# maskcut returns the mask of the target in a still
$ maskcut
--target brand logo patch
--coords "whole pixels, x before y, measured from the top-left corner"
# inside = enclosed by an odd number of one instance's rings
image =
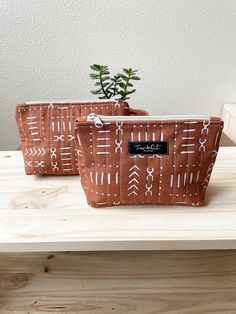
[[[129,154],[133,155],[136,154],[142,155],[143,154],[168,154],[169,152],[168,142],[164,141],[135,141],[133,142],[129,142]]]

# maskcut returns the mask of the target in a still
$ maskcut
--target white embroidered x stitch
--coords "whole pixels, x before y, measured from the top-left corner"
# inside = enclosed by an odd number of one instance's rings
[[[58,140],[63,141],[64,141],[64,135],[57,136],[55,134],[54,138],[54,141],[60,141]]]
[[[146,178],[148,181],[148,179],[150,176],[153,182],[154,177],[153,176],[154,169],[153,167],[150,171],[147,167],[147,172],[148,174]]]
[[[116,121],[116,127],[117,125],[116,134],[116,135],[120,134],[118,133],[123,134],[123,128],[122,130],[123,122],[124,121]]]
[[[58,167],[57,166],[57,162],[51,164],[53,168],[53,171],[57,171],[55,170],[59,171]]]
[[[75,137],[72,135],[68,135],[68,140],[70,141],[74,139]]]
[[[206,122],[205,120],[203,123],[203,127],[201,131],[201,133],[202,135],[204,131],[205,131],[207,135],[209,131],[208,127],[210,124],[210,120]]]
[[[204,144],[206,143],[206,139],[203,140],[203,142],[200,138],[199,140],[200,145],[199,150],[200,151],[205,151],[205,147]]]
[[[152,187],[152,183],[149,187],[146,183],[146,188],[147,190],[145,192],[145,196],[149,195],[148,194],[152,195],[152,190],[151,192]]]
[[[122,140],[118,141],[119,140],[115,139],[115,143],[117,146],[115,149],[116,154],[117,153],[119,148],[120,152],[122,152],[122,146],[121,148]]]
[[[51,153],[51,158],[55,157],[56,159],[56,148],[52,148],[50,149]]]
[[[213,152],[213,153],[212,157],[216,157],[218,153],[216,150],[211,151]]]
[[[211,163],[208,168],[207,173],[207,175],[203,183],[203,190],[205,191],[207,187],[208,183],[209,185],[209,181],[211,174],[211,173],[213,169],[214,163]]]
[[[39,163],[39,161],[35,161],[35,167],[41,167],[39,166],[44,167],[45,167],[44,161],[40,161]]]

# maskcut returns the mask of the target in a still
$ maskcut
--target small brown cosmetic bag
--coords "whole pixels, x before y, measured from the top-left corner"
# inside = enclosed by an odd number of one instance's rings
[[[143,110],[130,108],[126,101],[109,100],[107,101],[81,102],[80,101],[46,102],[42,103],[38,102],[32,102],[23,104],[19,104],[16,108],[16,120],[21,142],[21,149],[23,154],[26,174],[68,175],[79,173],[78,168],[77,156],[74,137],[74,128],[76,118],[86,116],[93,112],[105,115],[146,115],[147,113]]]
[[[208,185],[218,149],[223,126],[222,120],[216,117],[202,116],[124,117],[117,117],[99,116],[95,114],[90,114],[85,121],[77,121],[75,133],[77,137],[76,148],[78,154],[82,185],[87,197],[87,201],[90,206],[97,207],[125,204],[169,204],[204,205],[205,192]]]

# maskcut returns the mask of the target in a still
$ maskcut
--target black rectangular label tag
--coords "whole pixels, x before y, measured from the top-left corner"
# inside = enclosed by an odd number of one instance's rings
[[[138,155],[147,154],[168,154],[168,142],[164,141],[135,141],[133,142],[129,142],[129,154],[140,154]]]

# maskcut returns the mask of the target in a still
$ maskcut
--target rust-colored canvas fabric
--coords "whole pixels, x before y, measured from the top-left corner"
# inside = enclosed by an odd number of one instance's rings
[[[223,126],[223,122],[218,118],[212,118],[206,120],[138,121],[115,121],[96,126],[93,122],[81,121],[77,124],[75,132],[79,140],[76,141],[82,185],[87,197],[87,201],[90,206],[97,207],[125,204],[169,204],[204,205],[205,192],[208,185],[218,149]],[[142,143],[134,149],[149,149],[148,142],[159,141],[161,149],[168,150],[163,154],[140,154],[131,154],[132,144]],[[162,143],[166,144],[165,148]]]
[[[69,102],[21,104],[16,107],[16,120],[21,142],[21,149],[23,154],[26,174],[68,175],[79,173],[74,137],[74,130],[75,120],[79,117],[86,116],[92,112],[105,115],[126,115],[147,114],[141,109],[137,110],[129,107],[128,103],[124,101],[117,101],[77,102]]]

